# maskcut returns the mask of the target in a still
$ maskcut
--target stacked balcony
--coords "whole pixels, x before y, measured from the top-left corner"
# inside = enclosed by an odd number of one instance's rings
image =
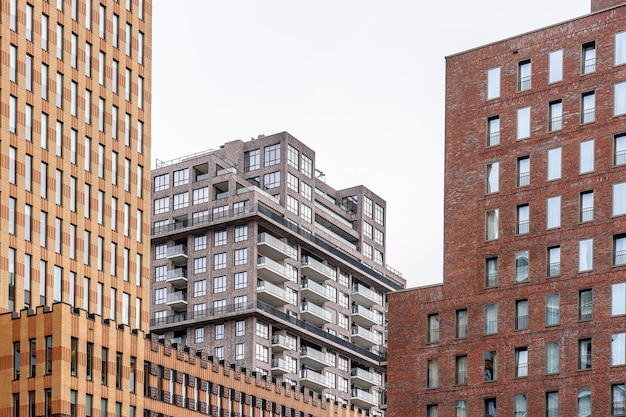
[[[188,283],[187,272],[186,268],[176,268],[167,272],[166,281],[171,284],[177,289],[186,288]]]
[[[258,235],[258,244],[257,248],[259,254],[271,258],[275,260],[281,260],[285,259],[289,257],[289,249],[287,245],[283,242],[271,235],[267,233],[263,232]]]
[[[308,301],[303,301],[301,304],[300,315],[301,319],[318,327],[331,322],[332,318],[331,313],[320,306]]]
[[[351,341],[356,344],[362,347],[367,348],[380,344],[381,342],[376,334],[365,328],[355,324],[352,327],[352,332]]]
[[[351,384],[361,388],[368,389],[374,386],[379,385],[378,381],[375,375],[371,372],[361,368],[351,368]]]
[[[257,257],[257,273],[258,277],[263,279],[274,284],[281,284],[289,280],[290,276],[288,270],[284,266],[268,257],[262,256]]]
[[[304,366],[316,370],[320,370],[331,365],[327,354],[321,351],[310,346],[302,346],[300,353],[300,363]]]
[[[257,280],[257,298],[265,303],[275,307],[279,307],[289,303],[290,301],[288,292],[282,288],[271,283],[263,280]]]
[[[357,387],[353,387],[351,391],[351,403],[359,407],[366,409],[378,405],[378,400],[376,396],[369,392],[363,389]]]
[[[188,256],[187,249],[186,245],[181,244],[172,247],[168,247],[166,256],[168,260],[170,260],[173,264],[178,265],[183,265],[187,263]]]
[[[283,334],[273,334],[271,344],[273,352],[279,352],[289,350],[295,350],[295,346],[292,345],[287,337]]]
[[[288,373],[292,373],[287,361],[285,359],[281,358],[273,358],[271,362],[271,369],[272,375],[280,375]]]
[[[301,275],[320,283],[324,283],[323,282],[328,279],[334,279],[336,275],[336,271],[313,258],[309,256],[303,256],[301,262]]]
[[[330,293],[326,287],[308,278],[303,278],[301,282],[301,289],[300,293],[301,297],[306,299],[312,301],[317,304],[321,304],[327,301],[331,301]]]
[[[354,283],[352,289],[352,300],[356,303],[366,307],[371,307],[374,305],[382,305],[382,294],[370,289],[359,283]]]
[[[382,325],[382,315],[377,313],[377,312],[369,309],[358,304],[353,304],[351,318],[352,322],[360,326],[367,327],[374,325]]]
[[[319,372],[309,369],[304,368],[300,372],[300,385],[308,388],[314,391],[320,391],[330,387],[328,380],[324,375]]]
[[[175,291],[175,292],[167,294],[166,304],[176,311],[182,311],[187,309],[187,295],[186,291]]]

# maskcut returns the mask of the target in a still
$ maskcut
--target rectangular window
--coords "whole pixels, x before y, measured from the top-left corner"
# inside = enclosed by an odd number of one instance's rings
[[[439,342],[439,329],[440,323],[439,318],[439,314],[429,314],[428,317],[428,335],[427,342],[432,343]]]
[[[486,193],[494,193],[499,191],[499,162],[494,162],[487,165],[487,188]]]
[[[494,257],[486,259],[486,287],[489,288],[494,287],[498,285],[498,257]]]
[[[467,355],[462,355],[460,356],[456,356],[455,361],[455,384],[460,385],[466,385],[468,381],[468,360]]]
[[[528,351],[527,347],[521,347],[515,349],[515,377],[528,377]]]
[[[581,123],[583,124],[590,123],[595,121],[595,91],[590,91],[592,92],[583,93],[581,97]]]
[[[528,318],[529,311],[528,300],[516,300],[516,313],[515,330],[523,330],[528,329],[529,321],[529,316]]]
[[[494,210],[490,210],[486,212],[486,240],[494,240],[498,239],[498,229],[499,208]]]
[[[619,235],[615,235],[613,239],[613,265],[615,266],[626,265],[626,234],[621,234]]]
[[[612,303],[611,315],[613,316],[622,315],[626,314],[626,283],[618,283],[612,285],[612,291],[611,295]]]
[[[439,374],[438,359],[428,359],[427,362],[427,388],[437,388],[439,383],[439,379],[438,372]]]
[[[563,77],[563,50],[557,50],[549,53],[549,66],[548,70],[549,74],[549,83],[553,83],[555,82],[562,81]]]
[[[492,69],[488,70],[487,75],[487,100],[497,98],[500,96],[500,67],[492,68]]]
[[[484,381],[495,381],[497,378],[497,351],[484,351]]]
[[[579,290],[579,305],[578,307],[579,313],[578,320],[582,321],[592,320],[593,306],[593,294],[591,289]]]
[[[550,343],[546,343],[546,374],[555,374],[559,373],[560,369],[560,350],[558,342],[552,342]]]
[[[579,222],[588,222],[593,220],[594,216],[594,191],[586,191],[580,193],[580,217]]]
[[[596,50],[595,41],[591,41],[582,45],[582,58],[581,63],[582,67],[581,72],[583,74],[587,74],[595,72],[596,68]]]
[[[592,365],[592,342],[590,338],[585,339],[579,339],[579,344],[578,354],[579,352],[578,369],[580,370],[591,369]]]
[[[517,159],[517,187],[528,186],[530,183],[530,156],[524,156]]]
[[[530,60],[526,60],[518,63],[518,91],[525,91],[531,89],[531,78],[532,74],[531,73],[532,69]]]
[[[622,165],[626,164],[626,134],[615,135],[614,142],[614,165],[619,166],[617,165]]]
[[[71,376],[77,376],[78,358],[78,339],[73,337],[71,338],[70,371]]]
[[[547,199],[547,229],[556,228],[561,227],[561,199],[560,195],[555,197],[551,197]]]
[[[189,170],[190,169],[187,168],[175,171],[174,172],[174,180],[173,184],[175,187],[187,184],[189,181]]]
[[[548,247],[547,258],[548,261],[547,276],[550,277],[560,276],[561,264],[561,251],[560,246]]]
[[[264,167],[266,167],[280,163],[280,144],[272,144],[274,145],[264,146]]]
[[[123,371],[123,355],[121,352],[117,352],[116,355],[116,389],[122,389]]]
[[[593,239],[587,239],[579,241],[579,272],[589,271],[593,269]]]
[[[559,417],[559,392],[546,392],[546,417]]]
[[[530,117],[531,113],[530,111],[530,107],[525,107],[517,110],[517,133],[516,140],[524,139],[530,137]]]
[[[580,143],[580,172],[581,174],[593,171],[594,169],[594,139],[586,141]]]
[[[517,235],[525,234],[529,233],[529,204],[517,205]]]
[[[492,146],[499,145],[500,141],[500,120],[499,116],[494,116],[487,119],[487,146]]]
[[[455,417],[468,417],[467,408],[467,403],[464,399],[460,401],[456,401],[455,404]]]
[[[485,306],[485,320],[484,324],[485,328],[485,334],[497,334],[497,319],[498,315],[497,308],[497,304],[489,304]]]
[[[620,384],[612,385],[611,390],[611,415],[626,415],[626,403],[625,388],[625,384]]]
[[[557,131],[562,129],[562,121],[563,123],[562,116],[563,116],[562,111],[562,101],[560,100],[550,102],[549,107],[549,131],[554,132],[552,131]]]
[[[516,252],[515,257],[515,266],[516,270],[515,275],[515,282],[522,282],[528,280],[529,276],[529,250],[525,250]]]
[[[468,338],[468,309],[461,309],[456,311],[456,324],[455,322],[456,330],[456,338]]]
[[[626,32],[622,32],[616,33],[615,38],[615,65],[620,65],[626,63]]]
[[[626,214],[626,181],[621,183],[615,184],[613,186],[613,204],[612,215],[615,216]]]
[[[611,365],[613,366],[626,365],[626,333],[617,333],[611,335]]]

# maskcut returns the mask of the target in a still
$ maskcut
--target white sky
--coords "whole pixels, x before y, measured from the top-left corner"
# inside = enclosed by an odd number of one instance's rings
[[[218,147],[225,142],[287,131],[316,151],[317,168],[326,173],[326,182],[335,189],[364,184],[387,201],[387,263],[402,272],[409,288],[442,281],[445,56],[589,13],[591,0],[448,0],[314,0],[307,1],[285,0],[153,0],[152,163]],[[417,219],[406,225],[408,217]]]

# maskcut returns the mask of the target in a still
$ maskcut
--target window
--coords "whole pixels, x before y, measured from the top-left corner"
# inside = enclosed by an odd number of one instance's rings
[[[580,215],[579,222],[588,222],[593,220],[594,216],[594,191],[585,191],[580,193]]]
[[[491,69],[487,71],[487,99],[499,98],[500,94],[500,67]]]
[[[497,333],[497,304],[489,304],[485,306],[485,334],[493,334]]]
[[[174,181],[173,185],[178,186],[186,184],[189,182],[189,170],[190,169],[186,168],[185,169],[174,171]]]
[[[529,233],[529,204],[517,205],[517,235],[525,234]]]
[[[592,417],[591,392],[591,388],[586,387],[584,388],[578,388],[577,414],[578,412],[577,417]]]
[[[593,239],[587,239],[579,241],[579,272],[589,271],[593,269]]]
[[[264,184],[264,189],[268,189],[275,188],[280,186],[280,171],[265,174],[263,178]]]
[[[619,65],[625,63],[626,63],[626,32],[620,32],[615,35],[615,65]]]
[[[438,409],[438,405],[427,405],[427,412],[426,416],[429,417],[437,417],[439,416]]]
[[[430,343],[439,342],[439,331],[440,325],[439,314],[429,314],[428,317],[428,336],[427,340],[429,344]]]
[[[153,180],[154,186],[154,191],[156,192],[165,190],[169,188],[169,175],[167,174],[162,174],[164,175],[155,176]]]
[[[611,415],[626,415],[626,403],[625,388],[625,384],[620,384],[612,385],[611,390]]]
[[[516,313],[515,330],[521,330],[528,329],[529,319],[528,315],[529,311],[528,300],[516,300]]]
[[[497,378],[497,351],[484,351],[484,381],[495,381]]]
[[[214,255],[213,268],[215,270],[226,268],[226,253],[219,253]]]
[[[486,212],[486,240],[494,240],[498,239],[498,228],[499,208],[494,210],[490,210]]]
[[[161,214],[169,211],[169,197],[162,197],[164,198],[155,199],[154,202],[154,214]]]
[[[547,229],[556,228],[561,227],[561,199],[560,195],[555,197],[551,197],[547,199]]]
[[[530,137],[530,107],[524,107],[526,108],[521,108],[517,110],[517,137],[516,135],[517,140],[524,139]]]
[[[557,131],[562,129],[562,101],[560,100],[550,102],[549,107],[549,131]]]
[[[247,308],[247,296],[243,295],[245,296],[238,296],[234,297],[234,311],[239,311],[243,310]]]
[[[259,148],[254,150],[248,151],[244,153],[244,171],[247,172],[253,170],[260,169],[260,152]]]
[[[530,156],[525,156],[517,159],[517,187],[528,186],[530,183]]]
[[[558,342],[553,342],[549,343],[546,343],[546,374],[555,374],[559,373],[559,369],[560,367],[559,362],[560,350]]]
[[[494,193],[499,191],[499,162],[495,162],[487,165],[487,193]]]
[[[188,192],[184,192],[184,193],[175,194],[173,197],[173,206],[174,210],[182,208],[187,207],[189,202],[189,196]]]
[[[46,342],[45,349],[45,374],[47,375],[51,374],[52,370],[52,336],[46,336],[45,339],[45,344]],[[18,357],[19,355],[19,350],[18,352]]]
[[[455,417],[468,417],[467,410],[467,403],[464,399],[460,401],[456,401],[455,404]]]
[[[456,311],[456,338],[468,338],[468,309],[461,309]]]
[[[614,160],[614,164],[617,166],[626,164],[626,134],[615,135],[614,142],[615,153]]]
[[[247,273],[248,272],[244,271],[243,272],[239,272],[234,274],[234,289],[242,289],[247,287]]]
[[[234,266],[238,266],[247,264],[247,248],[241,248],[243,249],[238,249],[234,251]]]
[[[611,295],[612,303],[611,315],[613,316],[626,314],[626,283],[617,283],[612,285],[612,291]]]
[[[243,343],[237,343],[239,344],[235,344],[235,360],[244,360],[245,358],[245,344]]]
[[[225,292],[226,290],[226,276],[221,276],[217,277],[213,277],[213,293],[218,293]]]
[[[614,115],[616,116],[626,114],[626,82],[622,82],[615,85],[614,90]]]
[[[517,282],[522,282],[528,280],[529,274],[529,251],[525,250],[516,252],[515,257],[515,265],[516,269],[515,280]]]
[[[596,68],[596,50],[595,41],[591,41],[582,45],[582,61],[581,59],[582,68],[581,70],[582,74],[587,74],[595,72]]]
[[[264,362],[268,362],[268,354],[269,350],[267,346],[264,346],[260,344],[256,344],[256,359],[259,361]]]
[[[626,234],[622,234],[614,236],[613,241],[613,265],[616,266],[622,265],[626,265]]]
[[[494,257],[486,259],[486,288],[494,287],[498,285],[498,257]]]
[[[611,335],[611,365],[614,366],[622,365],[626,365],[626,333],[617,333]]]
[[[580,174],[590,172],[594,170],[594,139],[586,141],[580,143]]]
[[[549,66],[548,70],[549,74],[549,83],[557,82],[562,81],[563,77],[563,50],[554,51],[549,53]]]
[[[492,146],[499,145],[500,141],[500,120],[499,116],[494,116],[487,119],[487,146]]]
[[[528,376],[528,351],[527,347],[520,347],[515,349],[515,377],[524,377]]]
[[[526,60],[519,63],[518,74],[518,91],[524,91],[531,89],[531,60]]]
[[[583,321],[592,319],[593,305],[593,294],[591,289],[579,290],[579,320]]]
[[[248,226],[246,225],[242,225],[240,226],[236,226],[235,229],[235,242],[237,242],[244,241],[248,239]]]
[[[554,277],[560,275],[561,264],[560,259],[561,253],[560,246],[556,246],[552,247],[549,247],[547,253],[548,262],[547,275],[549,277]]]
[[[617,216],[621,215],[626,214],[626,182],[622,182],[624,183],[613,184],[613,208],[612,212],[613,216]]]
[[[486,398],[484,401],[484,413],[485,417],[496,417],[497,415],[497,403],[496,398]]]
[[[219,340],[224,339],[224,331],[225,329],[224,324],[216,324],[215,327],[215,340]]]
[[[194,291],[193,296],[196,297],[201,297],[206,295],[206,280],[202,279],[204,280],[199,280],[194,282]]]
[[[272,144],[274,145],[265,146],[264,151],[264,167],[266,167],[280,163],[280,144]]]
[[[583,124],[590,123],[595,121],[595,91],[590,91],[592,92],[583,93],[581,97],[581,123]],[[617,100],[617,94],[616,97]]]
[[[460,385],[466,385],[468,382],[468,360],[467,355],[462,355],[455,358],[455,384]]]
[[[70,366],[70,372],[71,376],[77,376],[78,357],[78,339],[73,337],[71,339]]]
[[[559,417],[559,392],[546,392],[546,417]]]
[[[427,362],[427,388],[437,388],[439,383],[439,378],[438,373],[439,369],[438,364],[438,359],[428,359]]]
[[[155,304],[164,304],[166,301],[167,293],[167,289],[165,288],[158,288],[160,289],[155,289]]]

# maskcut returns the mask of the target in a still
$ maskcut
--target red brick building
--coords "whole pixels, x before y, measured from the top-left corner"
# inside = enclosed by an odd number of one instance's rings
[[[626,341],[626,1],[592,1],[589,15],[447,57],[444,284],[391,293],[389,297],[389,386],[388,415],[392,417],[412,415],[433,417],[518,416],[602,416],[625,415]]]

